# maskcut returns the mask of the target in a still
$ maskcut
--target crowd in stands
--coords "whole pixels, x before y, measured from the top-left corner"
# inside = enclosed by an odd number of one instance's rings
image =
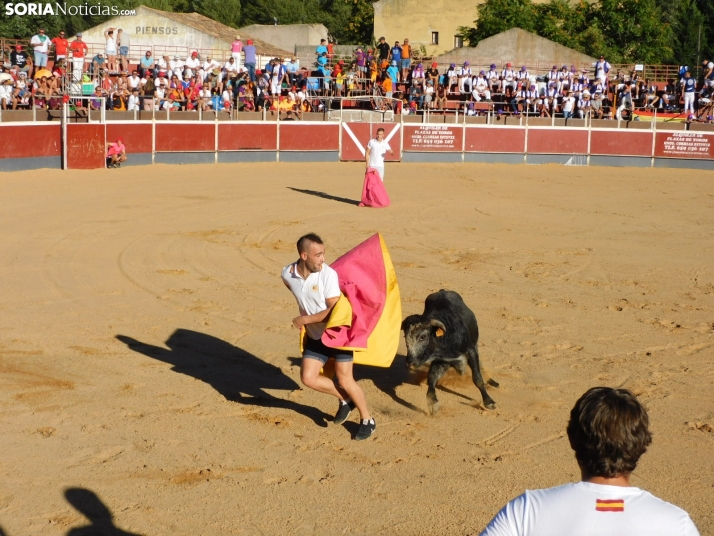
[[[0,108],[59,109],[67,94],[76,95],[84,91],[85,98],[72,100],[77,109],[203,111],[217,112],[283,110],[296,117],[307,111],[322,111],[338,98],[363,98],[362,105],[403,114],[457,110],[466,116],[491,114],[532,115],[544,117],[625,119],[632,118],[632,109],[652,109],[686,115],[688,120],[712,122],[714,63],[704,60],[701,80],[697,81],[687,67],[681,67],[678,80],[670,79],[663,85],[641,77],[641,71],[615,72],[603,56],[589,69],[553,65],[550,73],[531,73],[527,66],[516,67],[509,63],[500,70],[494,62],[487,71],[472,69],[468,61],[459,66],[452,64],[444,67],[417,59],[408,39],[390,45],[383,36],[374,48],[358,47],[350,57],[337,57],[332,44],[325,40],[316,48],[314,65],[300,67],[296,58],[273,58],[260,67],[254,42],[236,36],[226,62],[192,51],[187,57],[171,56],[154,57],[149,49],[132,68],[129,61],[130,35],[120,29],[109,28],[104,32],[105,50],[91,57],[80,32],[70,43],[63,32],[51,40],[41,28],[31,40],[32,55],[19,44],[6,52],[0,76]],[[51,70],[47,69],[49,57],[54,57]]]

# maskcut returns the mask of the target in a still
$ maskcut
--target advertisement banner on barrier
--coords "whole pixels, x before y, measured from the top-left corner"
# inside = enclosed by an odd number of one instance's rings
[[[404,151],[417,152],[429,152],[433,151],[442,152],[461,152],[463,144],[463,127],[452,125],[438,125],[423,124],[419,125],[404,125]]]
[[[656,132],[654,157],[698,159],[710,159],[714,158],[714,135],[710,134],[694,132]]]

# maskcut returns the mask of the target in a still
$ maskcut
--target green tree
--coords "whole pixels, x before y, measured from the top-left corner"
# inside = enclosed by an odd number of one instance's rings
[[[321,23],[325,18],[325,14],[321,7],[319,0],[243,0],[242,6],[243,20],[243,25],[258,24],[276,24],[284,24]]]
[[[328,0],[324,5],[325,16],[324,23],[328,29],[331,37],[339,44],[360,44],[364,45],[371,44],[373,40],[373,32],[374,10],[372,0]]]
[[[478,17],[473,28],[465,27],[459,27],[460,33],[469,46],[476,46],[479,41],[515,27],[536,33],[536,26],[537,12],[531,0],[488,0],[477,7]]]
[[[192,0],[191,5],[193,10],[207,17],[229,26],[236,28],[241,27],[241,5],[239,0]]]

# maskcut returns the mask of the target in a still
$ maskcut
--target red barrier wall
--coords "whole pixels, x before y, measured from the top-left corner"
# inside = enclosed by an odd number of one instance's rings
[[[215,151],[215,123],[203,124],[197,122],[190,124],[176,124],[156,123],[155,148],[156,152],[188,152]]]
[[[98,169],[106,167],[106,151],[105,128],[105,124],[67,124],[67,137],[66,141],[67,149],[67,160],[66,164],[68,169]]]
[[[591,133],[590,148],[590,154],[597,155],[630,156],[637,156],[652,157],[652,132],[644,131],[619,131],[612,129],[598,131],[594,129]]]
[[[279,149],[287,151],[339,151],[339,124],[303,125],[299,123],[290,122],[280,124]]]
[[[11,158],[56,157],[61,155],[61,126],[57,124],[44,124],[28,126],[0,126],[0,159]]]
[[[127,154],[136,153],[152,153],[152,125],[141,123],[119,123],[106,123],[106,136],[107,142],[114,142],[117,138],[122,137],[126,148]]]
[[[437,125],[423,124],[421,125],[404,125],[403,132],[404,137],[403,148],[405,152],[413,151],[416,152],[461,152],[463,141],[463,127],[452,125]]]
[[[491,128],[487,127],[481,128],[466,128],[465,152],[472,152],[503,153],[525,153],[525,128],[513,128],[501,127]]]
[[[588,134],[587,130],[550,129],[530,128],[528,132],[527,147],[526,149],[528,154],[587,154],[588,150]]]
[[[274,123],[263,123],[259,124],[247,123],[218,123],[218,151],[225,151],[250,150],[277,150],[277,125]]]
[[[364,161],[365,157],[364,149],[371,137],[371,128],[369,123],[342,123],[342,143],[340,159],[344,161]]]
[[[710,159],[714,158],[714,135],[710,134],[695,132],[678,132],[656,132],[654,156],[661,157],[699,159]]]

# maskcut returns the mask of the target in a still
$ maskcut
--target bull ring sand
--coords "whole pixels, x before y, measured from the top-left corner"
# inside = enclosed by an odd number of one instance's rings
[[[310,534],[476,535],[506,501],[528,489],[578,481],[579,473],[564,433],[570,407],[587,388],[598,385],[630,388],[648,407],[654,439],[631,482],[687,510],[703,534],[714,534],[714,241],[714,173],[702,171],[501,165],[389,165],[386,184],[393,204],[387,209],[358,208],[364,164],[165,165],[95,172],[42,172],[0,174],[0,251],[0,532],[7,536],[89,534],[113,528],[134,534],[239,535]],[[326,240],[328,263],[379,230],[389,247],[401,287],[404,316],[421,312],[426,295],[441,288],[457,290],[478,318],[483,373],[501,384],[488,390],[498,407],[487,411],[469,377],[446,376],[438,393],[442,408],[436,417],[427,417],[425,374],[406,371],[403,339],[392,369],[359,368],[356,373],[379,425],[373,440],[353,442],[357,416],[340,427],[330,424],[336,401],[299,386],[297,332],[289,326],[297,305],[280,280],[280,268],[296,259],[295,239],[312,230]]]

